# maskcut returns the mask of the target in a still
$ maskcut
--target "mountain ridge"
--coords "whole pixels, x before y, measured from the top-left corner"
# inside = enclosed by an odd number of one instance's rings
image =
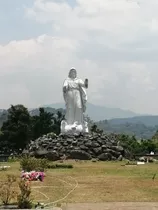
[[[141,116],[136,116],[128,118],[117,118],[109,119],[108,122],[113,125],[114,123],[115,125],[122,124],[130,123],[133,124],[145,124],[147,126],[153,126],[158,125],[158,115],[143,115]]]
[[[140,116],[140,114],[134,112],[129,110],[126,110],[118,108],[110,108],[105,106],[95,105],[91,103],[87,103],[87,107],[86,114],[87,115],[93,120],[96,121],[105,120],[105,119],[107,120],[115,118],[124,118],[129,117]],[[65,109],[65,104],[63,103],[55,103],[53,104],[43,105],[43,107],[49,107],[57,109],[61,108]]]

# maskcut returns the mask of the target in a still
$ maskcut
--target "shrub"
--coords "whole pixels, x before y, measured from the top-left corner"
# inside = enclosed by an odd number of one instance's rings
[[[40,171],[43,171],[47,168],[48,164],[48,160],[46,159],[37,159],[38,161],[38,167]]]
[[[8,159],[8,162],[18,162],[19,160],[20,159],[14,156],[10,156]]]
[[[16,179],[15,175],[9,174],[7,176],[7,181],[2,184],[1,183],[0,190],[0,198],[4,205],[8,205],[10,201],[16,197],[17,193],[15,190],[14,188],[13,190],[13,185],[16,181]]]
[[[26,180],[21,180],[19,183],[20,193],[17,197],[18,204],[18,208],[23,209],[31,209],[32,207],[31,192],[31,188],[29,182],[25,181]]]
[[[47,168],[48,162],[46,159],[37,159],[33,157],[29,157],[26,156],[22,157],[20,161],[20,165],[22,170],[27,171],[29,172],[33,170],[38,171],[43,171]]]

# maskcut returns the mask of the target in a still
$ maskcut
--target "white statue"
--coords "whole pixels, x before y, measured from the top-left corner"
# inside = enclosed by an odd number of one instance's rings
[[[84,114],[86,110],[87,95],[85,89],[88,88],[88,79],[86,79],[84,83],[81,79],[77,78],[77,73],[75,69],[73,68],[71,68],[67,79],[64,81],[63,88],[63,94],[66,106],[66,110],[65,121],[64,119],[61,123],[61,133],[66,134],[71,134],[88,133],[88,126],[87,122],[84,121]]]

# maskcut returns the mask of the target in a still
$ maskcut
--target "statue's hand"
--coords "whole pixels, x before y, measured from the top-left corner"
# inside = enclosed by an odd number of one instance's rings
[[[86,88],[88,88],[88,78],[87,80],[86,78],[84,83]]]

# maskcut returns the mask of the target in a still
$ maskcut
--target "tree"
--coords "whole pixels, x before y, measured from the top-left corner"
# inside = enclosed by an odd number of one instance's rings
[[[95,124],[94,123],[91,127],[90,131],[93,133],[95,133],[102,134],[103,132],[103,130],[102,129],[98,129],[97,125]]]
[[[152,136],[152,140],[158,140],[158,129],[155,134]]]
[[[97,132],[97,128],[98,129],[96,124],[93,124],[91,127],[90,131],[93,132]]]
[[[151,151],[155,152],[156,151],[156,147],[157,147],[156,143],[155,143],[151,140],[145,140],[141,141],[141,147],[143,152],[146,153],[150,153]]]
[[[61,122],[63,119],[63,114],[59,111],[55,114],[48,112],[45,111],[44,108],[39,108],[39,116],[35,116],[31,117],[31,123],[32,139],[36,139],[41,136],[48,133],[53,132],[57,134],[60,134],[60,126]]]
[[[131,154],[137,155],[138,154],[140,155],[141,154],[143,155],[152,152],[150,151],[156,152],[158,144],[157,143],[155,140],[149,140],[143,139],[140,141],[139,141],[134,137],[136,136],[130,136],[122,134],[121,134],[119,135],[118,135],[120,143],[124,148],[131,152]]]
[[[39,108],[39,116],[32,116],[31,119],[31,124],[32,138],[35,139],[41,136],[50,132],[52,132],[53,122],[53,114],[45,111],[44,108]]]
[[[123,134],[118,134],[118,138],[121,146],[122,145],[126,150],[130,151],[130,153],[134,155],[135,154],[140,154],[142,151],[141,145],[135,137],[136,136],[130,136]]]
[[[7,121],[3,123],[1,130],[1,131],[3,134],[2,138],[3,140],[8,142],[10,148],[17,149],[23,149],[29,141],[30,139],[30,116],[28,110],[22,105],[14,105],[16,106],[11,105],[11,106],[8,110],[8,117]]]
[[[91,130],[91,128],[94,124],[94,122],[87,114],[86,116],[85,114],[84,119],[88,124],[88,129]]]
[[[53,127],[52,132],[56,133],[58,136],[60,133],[60,128],[61,122],[64,118],[64,114],[63,116],[62,112],[58,111],[56,112],[58,113],[54,114],[53,119]]]

